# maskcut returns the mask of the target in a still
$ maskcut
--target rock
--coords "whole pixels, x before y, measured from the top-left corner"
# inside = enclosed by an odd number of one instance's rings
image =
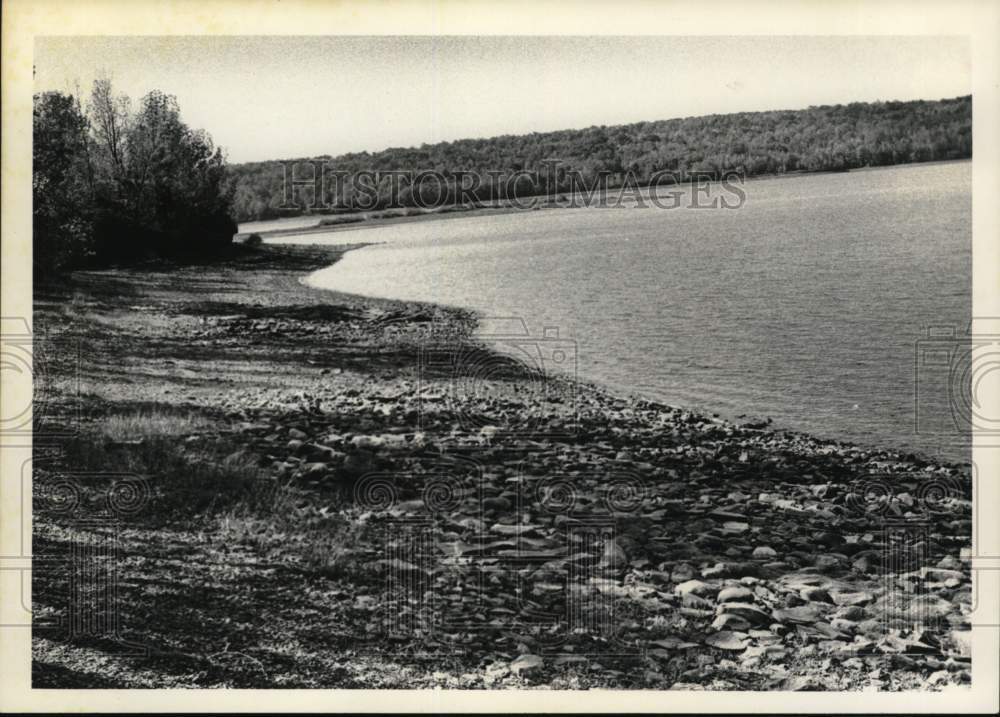
[[[820,613],[814,606],[806,605],[807,606],[785,608],[774,610],[773,616],[777,620],[783,623],[804,624],[809,624],[814,623],[820,619]]]
[[[938,562],[937,567],[942,569],[955,570],[960,570],[962,566],[961,561],[954,557],[949,555]]]
[[[308,438],[308,434],[296,428],[293,428],[289,430],[288,434],[290,438],[295,440],[304,441]]]
[[[837,533],[829,531],[821,531],[812,536],[811,541],[814,545],[822,546],[828,548],[838,545],[842,542],[841,536]],[[832,516],[823,516],[826,517],[834,517]]]
[[[884,634],[884,627],[882,621],[877,618],[870,618],[857,623],[857,628],[860,633],[868,636],[874,639],[880,637]]]
[[[692,593],[688,593],[681,596],[681,604],[686,607],[693,608],[704,611],[709,614],[712,614],[709,611],[713,605],[709,600],[698,596]]]
[[[814,587],[807,587],[800,590],[800,595],[804,600],[812,602],[823,602],[832,604],[833,600],[828,592],[822,588]]]
[[[601,559],[602,566],[618,569],[626,567],[628,559],[626,554],[617,540],[608,540],[605,544]]]
[[[380,436],[357,435],[353,437],[350,442],[354,447],[367,449],[376,450],[385,446],[386,442],[384,438]]]
[[[796,630],[800,635],[814,638],[822,638],[826,641],[842,640],[846,641],[850,639],[849,635],[838,630],[826,622],[818,621],[810,625],[800,624],[796,626]],[[839,649],[839,645],[831,644],[823,650],[828,652],[832,649]]]
[[[320,462],[314,462],[303,465],[303,475],[307,477],[320,477],[327,474],[329,471],[329,467],[326,463]]]
[[[668,637],[658,640],[654,640],[649,643],[651,646],[661,648],[664,650],[686,649],[699,646],[695,643],[687,642],[675,637]]]
[[[342,467],[345,474],[349,477],[360,477],[371,471],[374,466],[373,455],[368,450],[358,450],[346,455]]]
[[[955,630],[950,633],[950,637],[957,647],[960,655],[966,657],[971,656],[971,644],[972,632],[969,630]]]
[[[830,622],[830,626],[841,633],[852,634],[857,630],[857,626],[855,622],[841,618],[833,618]]]
[[[689,580],[676,586],[674,590],[676,594],[683,596],[690,594],[700,597],[715,595],[718,588],[698,580]]]
[[[877,570],[877,562],[869,556],[865,555],[858,558],[853,562],[852,566],[855,571],[862,574],[870,574]]]
[[[858,606],[846,606],[835,612],[835,617],[855,622],[865,619],[867,616],[867,612],[862,608]]]
[[[876,647],[880,652],[891,653],[930,654],[937,652],[937,648],[933,646],[914,640],[905,639],[897,634],[890,634],[882,637],[877,643]]]
[[[748,602],[753,600],[754,593],[750,590],[744,587],[729,587],[720,591],[717,597],[717,601],[721,603],[732,602]]]
[[[821,572],[828,572],[836,568],[841,565],[845,556],[842,556],[835,554],[818,555],[814,562],[815,568]]]
[[[926,623],[945,616],[955,608],[951,602],[934,595],[922,595],[911,600],[905,611],[906,616],[912,623]]]
[[[298,452],[302,454],[310,461],[335,462],[342,462],[346,455],[326,445],[308,443],[302,445]]]
[[[735,521],[746,522],[746,516],[741,513],[721,510],[713,510],[708,513],[709,517],[724,521]]]
[[[539,673],[544,666],[544,659],[534,654],[524,654],[515,659],[509,666],[511,673],[518,676],[530,676]]]
[[[507,676],[510,672],[509,668],[506,664],[500,663],[493,663],[485,670],[484,677],[484,682],[489,685]]]
[[[751,557],[758,559],[772,559],[777,557],[777,552],[772,548],[768,546],[759,546],[754,549]]]
[[[923,568],[920,573],[925,580],[936,582],[945,582],[949,580],[954,580],[961,584],[965,577],[963,573],[957,570],[952,570],[936,568]]]
[[[856,592],[836,592],[832,594],[832,600],[836,605],[845,606],[861,606],[866,605],[874,601],[875,597],[872,593],[865,591],[860,591]]]
[[[943,683],[946,684],[950,681],[950,673],[946,670],[940,670],[933,673],[927,678],[926,683],[929,686],[937,686]]]
[[[736,615],[754,625],[767,625],[771,623],[772,619],[771,615],[767,612],[751,604],[745,603],[724,603],[717,608],[721,614],[731,614]]]
[[[762,645],[755,645],[749,647],[741,654],[740,658],[743,662],[745,666],[757,665],[760,661],[760,659],[766,652],[766,648]]]
[[[514,525],[497,523],[491,526],[490,531],[501,535],[510,536],[517,536],[537,533],[539,526],[527,525],[520,524]]]
[[[725,577],[727,573],[725,566],[721,562],[712,567],[706,568],[701,571],[701,576],[708,579]]]
[[[777,661],[784,660],[788,653],[787,649],[779,645],[769,645],[765,647],[765,654],[773,661]]]
[[[823,685],[814,677],[802,675],[795,675],[784,679],[780,684],[779,689],[783,691],[821,691],[825,689]]]
[[[681,563],[673,567],[670,574],[671,580],[676,583],[681,583],[690,580],[695,577],[695,572],[691,565],[687,563]]]
[[[712,622],[712,628],[721,631],[727,630],[732,631],[748,631],[751,627],[751,623],[745,619],[735,614],[721,614]]]
[[[741,651],[745,650],[748,644],[748,637],[744,632],[722,631],[705,637],[705,644],[720,649],[732,651]]]
[[[721,562],[712,567],[706,568],[701,573],[702,577],[707,579],[724,578],[728,577],[737,578],[747,575],[755,576],[759,574],[761,569],[759,564],[750,562],[729,562],[723,563]]]
[[[484,510],[491,511],[499,511],[501,512],[510,510],[512,506],[511,502],[505,498],[501,497],[491,497],[483,499],[482,504]]]

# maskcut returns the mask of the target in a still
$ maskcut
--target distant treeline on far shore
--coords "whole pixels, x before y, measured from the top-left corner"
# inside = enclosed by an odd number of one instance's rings
[[[306,196],[297,201],[303,209],[288,210],[285,181],[289,161],[270,161],[230,165],[227,186],[232,198],[232,213],[238,222],[304,214],[307,204],[346,211],[360,203],[352,194],[363,183],[350,180],[359,173],[384,173],[374,190],[379,198],[373,203],[365,197],[367,210],[446,204],[471,197],[460,189],[471,173],[477,180],[472,200],[486,202],[575,190],[569,179],[596,183],[601,175],[611,174],[610,186],[647,183],[658,173],[669,172],[683,180],[687,176],[721,176],[734,172],[747,176],[836,170],[972,157],[971,96],[935,101],[882,102],[813,107],[807,109],[729,114],[481,139],[470,139],[406,148],[307,158],[347,177],[347,181],[325,182],[322,201]],[[431,182],[410,188],[394,186],[400,180],[387,173],[426,171],[456,180],[445,183],[446,200],[440,201],[441,183]],[[558,162],[560,172],[552,173],[553,161]]]

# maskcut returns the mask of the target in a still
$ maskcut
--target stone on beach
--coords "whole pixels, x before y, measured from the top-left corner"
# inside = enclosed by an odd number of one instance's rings
[[[744,587],[729,587],[721,590],[718,594],[717,599],[719,603],[732,602],[746,602],[753,599],[754,592]]]
[[[520,656],[510,663],[509,668],[510,672],[518,676],[531,676],[540,672],[544,666],[544,661],[541,657],[531,654],[526,654]]]
[[[700,597],[705,597],[714,595],[718,592],[718,588],[698,580],[690,580],[675,586],[675,592],[682,596],[690,594]]]
[[[749,637],[746,633],[726,630],[710,635],[705,638],[705,643],[710,646],[729,651],[741,651],[745,650],[749,643]]]

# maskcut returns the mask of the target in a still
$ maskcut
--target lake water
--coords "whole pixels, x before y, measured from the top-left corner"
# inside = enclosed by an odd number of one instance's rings
[[[950,326],[960,335],[967,330],[971,314],[971,162],[955,162],[746,182],[746,203],[739,209],[559,209],[398,224],[300,237],[307,242],[385,242],[356,251],[307,279],[312,285],[364,295],[435,302],[472,308],[492,317],[521,317],[534,335],[551,326],[575,349],[577,374],[617,389],[734,418],[743,414],[772,417],[776,426],[869,445],[902,448],[957,460],[968,460],[949,418],[948,376],[919,373],[918,350],[931,327]]]

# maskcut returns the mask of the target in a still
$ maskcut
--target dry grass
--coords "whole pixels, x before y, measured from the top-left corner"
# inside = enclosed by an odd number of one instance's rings
[[[195,413],[155,407],[138,409],[113,414],[66,443],[66,459],[76,472],[94,477],[79,480],[93,482],[85,489],[97,491],[102,489],[99,476],[131,475],[140,478],[149,488],[150,499],[138,516],[157,524],[165,524],[171,522],[190,523],[205,515],[213,515],[236,509],[262,514],[272,513],[276,508],[276,488],[269,472],[239,446],[214,434],[214,423]]]
[[[269,504],[255,507],[244,504],[235,505],[217,518],[216,536],[226,542],[250,547],[257,553],[277,562],[330,578],[357,576],[369,560],[369,531],[364,524],[311,505],[297,506],[293,492],[287,489],[279,489]]]
[[[213,422],[198,413],[159,406],[146,406],[112,414],[72,441],[67,456],[78,469],[98,475],[127,473],[142,478],[149,487],[150,501],[135,517],[155,526],[186,525],[208,531],[223,542],[247,546],[274,561],[333,578],[355,573],[364,564],[366,529],[331,506],[319,507],[291,485],[278,482],[257,458],[223,437]],[[95,481],[88,489],[98,494],[105,486]]]
[[[113,441],[125,441],[157,437],[175,437],[195,435],[206,430],[211,426],[211,422],[194,412],[170,410],[156,407],[135,410],[130,412],[113,414],[107,417],[100,428],[104,436]]]

